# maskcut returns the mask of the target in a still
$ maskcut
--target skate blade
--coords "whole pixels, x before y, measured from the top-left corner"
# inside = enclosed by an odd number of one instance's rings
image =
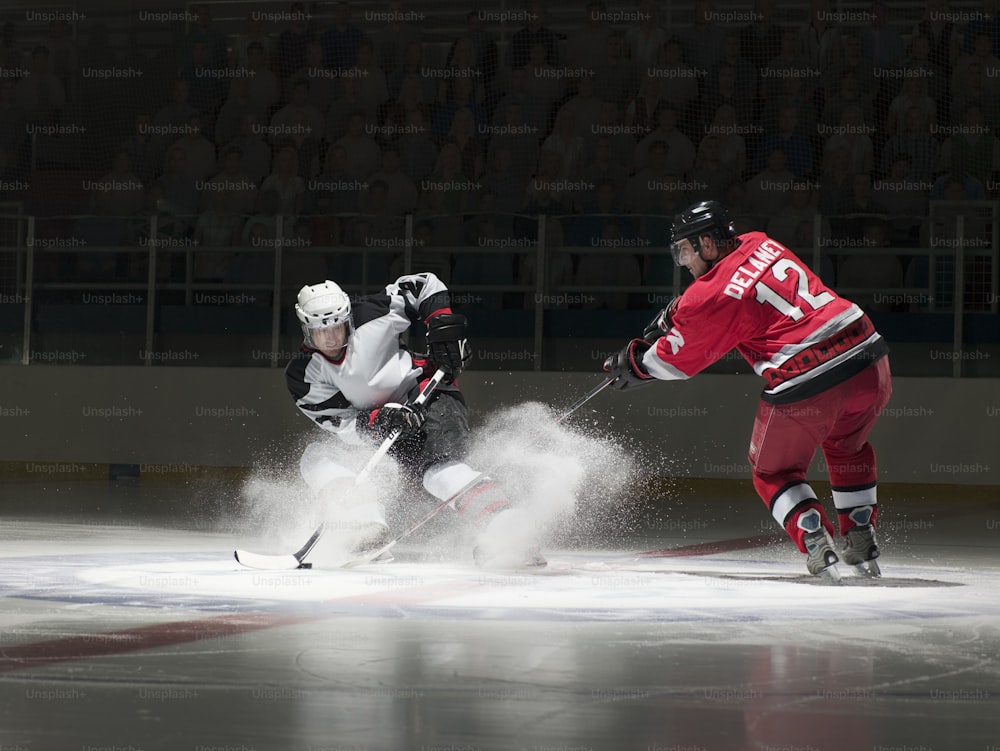
[[[817,576],[823,580],[833,584],[842,584],[842,575],[837,564],[831,564],[821,571]]]
[[[881,578],[882,574],[879,566],[876,560],[872,559],[852,566],[855,575],[866,578]]]

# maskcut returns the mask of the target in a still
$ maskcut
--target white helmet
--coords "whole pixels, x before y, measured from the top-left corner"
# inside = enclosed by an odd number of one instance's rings
[[[353,323],[350,298],[336,283],[327,280],[319,284],[303,286],[297,295],[296,314],[301,324],[306,344],[311,347],[315,347],[311,334],[312,330],[333,326],[345,326],[347,336],[344,341],[349,337],[353,329]]]

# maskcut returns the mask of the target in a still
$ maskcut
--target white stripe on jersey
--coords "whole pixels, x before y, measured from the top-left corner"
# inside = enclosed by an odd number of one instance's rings
[[[845,328],[864,315],[863,309],[852,303],[851,307],[824,323],[798,343],[785,345],[768,360],[754,363],[753,367],[756,374],[762,376],[766,370],[779,367],[802,351],[833,336],[837,332]]]

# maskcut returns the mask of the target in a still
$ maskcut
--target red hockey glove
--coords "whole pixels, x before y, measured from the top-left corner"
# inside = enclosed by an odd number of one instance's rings
[[[650,342],[640,339],[634,339],[619,352],[610,356],[605,360],[603,370],[616,378],[610,387],[619,390],[626,390],[653,383],[656,379],[648,373],[642,363],[642,358],[646,351],[652,346]]]
[[[653,343],[659,338],[667,333],[673,327],[672,317],[680,300],[680,297],[674,297],[647,325],[643,331],[643,339],[648,342]]]
[[[380,408],[358,412],[356,420],[357,432],[362,435],[370,435],[382,441],[396,429],[400,429],[403,434],[418,431],[423,425],[425,421],[425,415],[421,410],[408,406],[395,403],[389,403]]]

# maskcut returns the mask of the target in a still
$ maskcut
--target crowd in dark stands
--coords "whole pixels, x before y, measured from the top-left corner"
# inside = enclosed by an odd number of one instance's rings
[[[925,284],[929,268],[885,248],[922,248],[948,232],[961,213],[968,235],[989,233],[979,216],[960,207],[930,215],[930,200],[996,200],[1000,165],[1000,22],[995,1],[972,5],[928,0],[921,17],[900,21],[893,3],[874,2],[857,12],[840,12],[831,0],[814,0],[777,11],[773,0],[741,4],[699,0],[666,18],[664,3],[640,0],[624,10],[593,0],[554,27],[543,2],[525,3],[502,39],[491,11],[468,10],[464,29],[447,41],[427,38],[427,19],[411,4],[334,3],[324,16],[308,4],[260,5],[238,29],[221,30],[211,16],[226,6],[198,5],[176,52],[175,75],[153,106],[114,97],[108,106],[132,123],[129,136],[102,151],[106,165],[84,183],[90,202],[72,231],[109,246],[157,242],[166,250],[196,247],[195,279],[220,282],[266,278],[271,270],[266,254],[240,253],[241,249],[280,244],[289,258],[291,279],[333,277],[355,285],[365,273],[377,283],[402,269],[404,244],[410,243],[415,264],[459,285],[534,284],[539,214],[546,216],[544,242],[550,250],[549,285],[665,285],[673,278],[671,259],[660,252],[669,237],[670,218],[693,201],[715,199],[728,204],[742,230],[760,229],[805,255],[824,245],[822,276],[846,288]],[[39,139],[65,137],[66,112],[100,70],[120,70],[114,58],[81,60],[72,21],[52,20],[46,38],[26,50],[15,22],[3,24],[0,60],[0,201],[18,200],[34,180]],[[385,250],[364,270],[358,253],[308,253],[313,248]],[[581,306],[628,307],[636,301],[623,292]],[[511,303],[500,293],[486,297],[494,307]],[[89,28],[91,43],[107,31]]]

